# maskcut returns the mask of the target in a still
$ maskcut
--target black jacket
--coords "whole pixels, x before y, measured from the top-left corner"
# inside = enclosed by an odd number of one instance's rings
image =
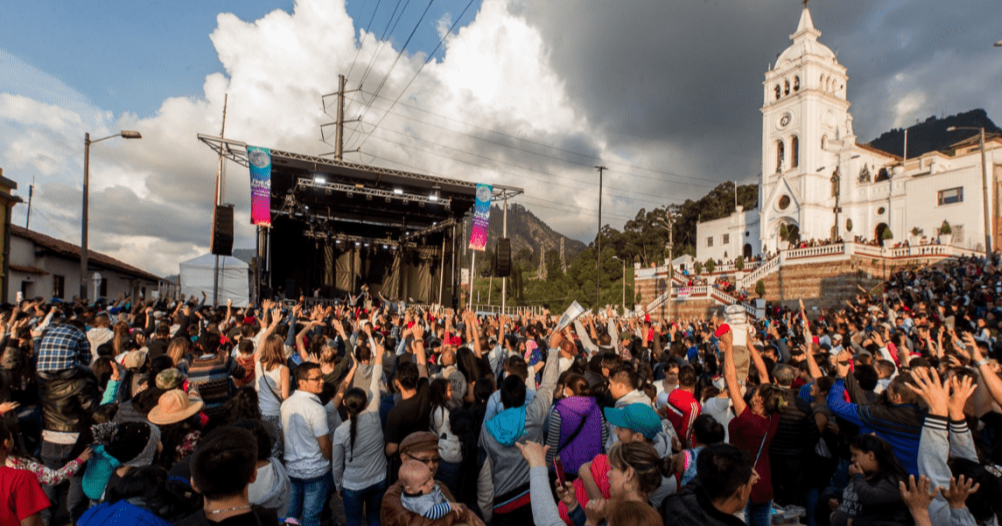
[[[79,365],[73,368],[55,372],[38,372],[40,394],[44,430],[62,432],[80,432],[90,425],[92,412],[100,406],[101,396],[98,389],[96,376],[87,368]]]
[[[682,488],[679,492],[666,497],[661,506],[661,515],[665,526],[744,526],[745,523],[733,515],[722,513],[713,506],[705,492],[696,479]]]

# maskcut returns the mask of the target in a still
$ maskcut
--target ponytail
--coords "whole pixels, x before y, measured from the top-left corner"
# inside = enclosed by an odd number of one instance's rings
[[[353,451],[357,436],[357,428],[358,414],[364,410],[368,403],[368,394],[360,388],[353,388],[348,390],[343,399],[343,403],[346,409],[350,423],[350,435],[349,461],[353,460]]]

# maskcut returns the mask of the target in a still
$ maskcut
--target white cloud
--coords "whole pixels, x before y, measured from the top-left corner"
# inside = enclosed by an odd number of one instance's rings
[[[94,107],[69,86],[4,54],[0,54],[0,79],[31,79],[15,82],[0,80],[0,162],[20,184],[23,195],[32,176],[38,176],[36,198],[46,217],[32,225],[75,243],[79,225],[79,196],[84,132],[96,138],[128,128],[141,131],[142,141],[109,140],[91,148],[91,247],[158,274],[176,273],[178,262],[207,250],[216,158],[196,137],[197,133],[219,134],[224,96],[230,95],[225,135],[250,143],[317,155],[331,148],[319,142],[319,125],[330,120],[321,110],[321,95],[335,90],[338,74],[347,72],[356,53],[354,24],[340,2],[298,0],[292,13],[276,10],[255,21],[244,21],[231,14],[220,14],[210,37],[225,71],[206,76],[202,96],[168,98],[152,116],[113,115]],[[472,22],[446,40],[443,59],[429,62],[371,139],[365,141],[364,151],[444,176],[527,187],[526,205],[560,231],[581,239],[593,235],[593,213],[574,208],[596,209],[595,172],[589,166],[577,168],[550,158],[523,154],[463,135],[472,134],[500,140],[480,130],[429,115],[410,106],[478,126],[551,144],[566,144],[616,160],[621,157],[603,149],[582,113],[570,103],[562,80],[548,65],[547,46],[537,30],[509,10],[505,0],[486,0]],[[362,48],[350,82],[356,83],[371,58],[376,55],[363,88],[374,91],[396,59],[400,43],[382,43],[364,30],[360,36]],[[237,246],[253,246],[253,233],[246,216],[249,199],[246,169],[232,164],[228,168],[227,200],[237,204]],[[403,53],[379,94],[395,98],[422,66],[426,55]],[[606,223],[620,224],[614,213],[632,216],[637,204],[610,195],[627,182],[612,174],[607,178]],[[366,132],[381,118],[389,100],[378,99],[366,116]],[[349,112],[361,113],[362,102],[349,105]],[[431,122],[440,128],[425,125],[412,119]],[[452,152],[433,146],[450,145]]]

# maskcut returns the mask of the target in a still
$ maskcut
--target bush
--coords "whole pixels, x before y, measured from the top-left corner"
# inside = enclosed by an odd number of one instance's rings
[[[764,296],[766,291],[765,286],[763,280],[759,279],[756,283],[755,288],[755,292],[760,298]]]
[[[734,264],[735,269],[739,271],[743,271],[745,267],[744,262],[743,256],[738,256],[735,261]]]
[[[923,231],[924,230],[917,228],[919,227],[913,227],[911,234],[916,237],[922,235]]]
[[[703,266],[699,261],[695,261],[693,265],[695,271],[697,275],[702,274]]]
[[[787,241],[790,234],[789,229],[785,223],[782,223],[780,229],[780,236],[781,240]]]
[[[942,235],[947,235],[952,234],[952,229],[949,223],[945,220],[944,220],[939,230],[939,234]]]
[[[704,267],[706,270],[708,274],[712,274],[714,271],[715,267],[715,263],[713,259],[709,258],[704,265]]]
[[[883,231],[882,236],[881,235],[882,240],[888,240],[893,239],[893,234],[890,229],[891,228],[887,228]]]
[[[847,219],[846,222],[846,230],[847,232],[851,232],[853,227],[853,223],[851,219]]]

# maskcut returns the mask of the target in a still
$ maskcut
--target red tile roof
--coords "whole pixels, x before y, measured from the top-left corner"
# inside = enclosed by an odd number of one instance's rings
[[[16,225],[11,225],[11,234],[27,239],[54,252],[58,255],[79,261],[80,257],[80,247],[71,243],[66,242],[38,232],[32,231]],[[88,254],[89,264],[101,266],[131,276],[156,282],[163,279],[155,275],[132,266],[109,256],[90,250]],[[11,265],[11,269],[15,269],[15,265]]]
[[[23,266],[10,264],[9,266],[10,270],[30,274],[45,275],[49,273],[42,269],[35,267]]]

